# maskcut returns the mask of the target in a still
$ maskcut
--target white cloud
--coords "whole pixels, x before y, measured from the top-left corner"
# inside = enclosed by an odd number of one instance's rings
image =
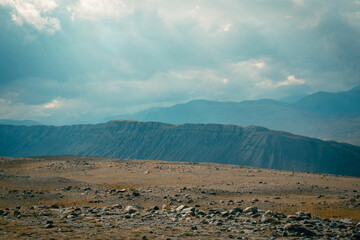
[[[151,101],[151,99],[158,100],[157,98],[162,99],[172,99],[185,96],[190,99],[197,98],[208,98],[212,95],[215,96],[219,94],[220,88],[225,82],[223,77],[220,77],[218,72],[210,69],[188,69],[190,70],[173,71],[158,73],[151,78],[145,81],[110,81],[103,87],[102,91],[108,92],[121,97],[120,98],[126,100],[134,100]],[[94,91],[99,91],[100,86],[96,85],[92,86]],[[156,91],[157,97],[153,96]]]
[[[235,63],[231,64],[231,68],[232,68],[234,72],[241,72],[245,70],[247,70],[247,71],[251,69],[256,71],[259,70],[260,70],[266,67],[266,64],[264,60],[260,59],[249,59],[251,60],[242,61]]]
[[[85,100],[72,98],[71,99],[59,98],[54,99],[48,103],[44,104],[34,104],[16,103],[12,103],[8,100],[0,98],[0,115],[2,119],[7,119],[22,120],[29,119],[33,120],[38,121],[45,124],[52,124],[59,125],[72,123],[73,121],[77,121],[81,120],[81,117],[85,115],[94,117],[98,113],[98,109],[93,109],[94,106],[90,104]]]
[[[12,104],[11,101],[6,100],[1,98],[0,103],[0,114],[1,118],[6,119],[11,119],[20,120],[29,119],[38,120],[43,118],[49,116],[49,114],[43,112],[43,107],[36,105],[30,105],[22,103]]]
[[[245,82],[243,81],[252,82],[257,82],[264,79],[265,77],[266,69],[267,65],[264,59],[250,59],[250,60],[242,61],[230,64],[228,67],[230,73],[232,78],[233,78],[238,82]]]
[[[274,86],[273,81],[269,79],[265,79],[267,80],[264,80],[260,82],[256,83],[256,86],[264,88],[273,88]]]
[[[141,107],[145,105],[149,107],[153,106],[157,106],[165,104],[174,104],[194,99],[221,99],[226,95],[223,90],[227,87],[224,82],[225,77],[218,71],[210,69],[199,69],[172,70],[165,72],[160,72],[146,80],[132,80],[110,79],[99,81],[97,76],[91,77],[86,77],[87,81],[81,83],[81,87],[86,95],[82,97],[89,100],[95,109],[98,105],[103,106],[111,106],[109,111],[101,115],[114,115],[114,112],[127,114],[130,111],[142,110]],[[82,80],[77,80],[79,85]]]
[[[226,32],[230,31],[234,20],[239,17],[236,15],[232,15],[228,10],[229,5],[225,4],[220,4],[220,5],[215,2],[201,1],[176,1],[159,0],[155,1],[150,1],[143,5],[143,11],[156,11],[157,15],[163,20],[165,24],[171,28],[178,26],[184,23],[189,23],[191,20],[194,24],[194,26],[203,31],[208,32]]]
[[[292,75],[288,76],[286,81],[278,82],[276,85],[276,87],[292,85],[300,85],[305,84],[305,81],[302,79],[297,79],[293,76],[295,75]]]
[[[273,81],[269,79],[267,79],[256,84],[257,86],[265,88],[276,88],[284,86],[297,85],[302,85],[306,83],[306,81],[302,79],[296,79],[294,75],[289,75],[285,81],[277,82],[276,83]]]
[[[353,12],[344,14],[345,18],[346,17],[350,24],[356,27],[360,27],[360,11],[356,11],[358,12]],[[360,6],[360,3],[359,4]]]
[[[266,65],[264,61],[257,61],[259,62],[255,62],[255,66],[259,69],[264,69],[262,68],[266,67]]]
[[[304,0],[293,0],[293,3],[298,6],[304,6]]]
[[[44,108],[47,109],[57,108],[61,107],[61,102],[60,104],[59,100],[55,99],[54,100],[48,103],[43,105]]]
[[[228,32],[231,28],[231,24],[224,24],[226,25],[222,25],[218,30],[218,32]]]
[[[134,1],[114,0],[80,0],[74,5],[70,5],[66,8],[72,15],[72,20],[79,18],[89,20],[111,19],[118,18],[125,16],[133,12],[134,8]]]
[[[58,7],[57,0],[45,0],[47,1],[39,0],[0,0],[0,5],[7,6],[13,8],[11,15],[12,20],[17,24],[21,26],[25,23],[29,24],[39,31],[43,31],[47,32],[51,34],[61,29],[60,21],[56,18],[46,16],[42,16],[42,14],[48,13],[52,11]]]

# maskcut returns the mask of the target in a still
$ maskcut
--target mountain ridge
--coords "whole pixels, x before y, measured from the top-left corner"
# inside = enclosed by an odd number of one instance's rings
[[[28,126],[37,125],[42,125],[41,123],[33,120],[21,120],[5,119],[0,119],[0,124],[11,125],[24,125]]]
[[[108,120],[119,119],[127,119],[145,121],[152,121],[165,122],[174,124],[195,123],[207,123],[230,124],[245,126],[253,125],[262,126],[275,130],[291,132],[295,134],[318,138],[326,140],[332,140],[354,144],[360,146],[360,103],[360,86],[345,92],[333,93],[319,92],[314,94],[308,95],[293,103],[289,103],[270,99],[250,100],[239,102],[222,102],[203,100],[193,100],[186,103],[179,104],[169,107],[153,108],[142,111],[136,114],[128,115],[121,115],[106,119]],[[339,102],[339,98],[344,100]]]
[[[360,176],[360,147],[356,146],[295,135],[290,133],[270,130],[266,128],[253,126],[247,127],[242,127],[234,125],[208,124],[186,124],[178,125],[155,122],[123,121],[112,121],[105,123],[92,125],[54,126],[22,126],[0,125],[0,155],[15,157],[54,155],[72,155],[112,157],[136,159],[146,159],[193,162],[208,162],[243,165],[266,168],[310,172]]]

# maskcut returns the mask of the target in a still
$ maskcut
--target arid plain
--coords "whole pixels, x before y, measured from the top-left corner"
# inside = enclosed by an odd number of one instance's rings
[[[72,156],[49,156],[29,158],[0,157],[0,238],[5,239],[24,238],[53,239],[120,239],[124,238],[137,239],[178,239],[182,238],[197,239],[229,238],[240,239],[299,238],[297,237],[359,239],[360,201],[360,178],[262,169],[233,165],[226,165],[207,163],[189,163]]]

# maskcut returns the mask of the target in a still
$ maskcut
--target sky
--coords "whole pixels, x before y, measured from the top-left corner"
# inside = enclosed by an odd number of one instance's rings
[[[345,91],[360,84],[360,0],[203,0],[27,0],[0,0],[0,119],[35,120],[45,124],[59,125],[77,123],[98,123],[110,116],[129,114],[152,107],[173,105],[196,99],[204,99],[218,101],[237,101],[270,98],[277,99],[322,91]]]

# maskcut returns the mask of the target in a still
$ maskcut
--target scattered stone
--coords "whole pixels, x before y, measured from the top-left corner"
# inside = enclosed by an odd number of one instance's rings
[[[352,220],[348,218],[346,218],[338,220],[342,223],[349,224],[354,224],[353,220]]]
[[[190,207],[186,208],[184,208],[181,212],[184,214],[190,214],[194,215],[195,209],[196,208]]]
[[[121,209],[122,209],[122,205],[118,204],[116,204],[112,206],[112,208]]]
[[[275,218],[263,215],[261,218],[261,222],[263,223],[267,223],[278,224],[281,223],[276,219]]]
[[[311,218],[311,214],[307,212],[303,212],[299,211],[300,212],[296,212],[295,215],[300,217],[302,219],[310,219]]]
[[[269,217],[273,217],[275,214],[273,211],[269,210],[265,212],[264,215],[265,216]]]
[[[321,191],[325,188],[315,186],[310,189],[308,183],[311,179],[304,179],[299,192],[307,194],[311,191],[311,199],[306,203],[306,207],[289,202],[286,191],[272,189],[273,185],[261,185],[260,187],[268,186],[273,192],[263,194],[260,189],[253,189],[218,179],[219,184],[235,185],[237,190],[231,190],[231,187],[221,190],[215,183],[210,190],[208,185],[191,185],[191,189],[177,186],[170,187],[162,185],[133,189],[129,188],[120,190],[115,186],[108,185],[105,189],[95,184],[88,187],[79,182],[77,187],[72,181],[55,187],[46,187],[41,184],[42,191],[28,190],[15,190],[4,188],[0,191],[0,198],[4,207],[0,211],[0,239],[34,238],[39,239],[77,238],[81,239],[86,238],[91,239],[95,238],[112,239],[120,238],[143,239],[287,239],[360,239],[360,223],[347,218],[342,219],[313,217],[310,213],[300,212],[287,216],[284,213],[263,209],[268,206],[272,209],[285,209],[289,211],[301,206],[305,210],[311,203],[314,207],[327,208],[334,206],[331,201],[333,196],[341,196],[342,200],[334,199],[342,204],[343,208],[360,206],[360,195],[351,191],[356,185],[344,193],[343,190],[331,187],[331,191]],[[167,163],[157,165],[164,173],[169,174],[176,169],[183,173],[179,176],[185,180],[189,171],[197,171],[196,167],[189,165],[193,170],[184,169],[178,164]],[[141,173],[149,169],[146,162],[139,165],[140,171],[131,168],[131,164],[127,165],[129,160],[120,160],[115,164],[111,164],[114,172],[121,168],[132,170],[137,173]],[[252,204],[247,200],[238,199],[248,199],[248,190],[253,191]],[[313,201],[319,193],[318,198],[325,198],[329,197],[329,201]],[[61,205],[58,200],[61,194],[66,197]],[[246,171],[250,173],[258,170],[245,167]],[[90,200],[97,204],[80,205]],[[281,198],[275,194],[281,194],[282,202],[271,201]],[[42,206],[32,205],[36,202],[41,202]],[[143,203],[146,209],[135,203]],[[22,202],[26,197],[30,202]],[[15,169],[10,169],[14,172],[21,170]],[[52,161],[58,164],[62,161]],[[68,186],[71,182],[75,186]],[[265,198],[264,202],[269,204],[261,204]],[[261,206],[263,210],[257,208]]]
[[[186,205],[181,205],[177,208],[176,209],[177,212],[181,212],[184,208],[188,208],[187,207]]]
[[[229,211],[230,216],[231,215],[235,215],[242,212],[241,208],[237,207],[234,208]]]
[[[258,208],[256,207],[248,207],[244,209],[243,212],[243,213],[247,214],[248,213],[254,214],[258,212]]]
[[[290,232],[292,232],[296,233],[300,235],[302,234],[306,236],[315,236],[316,234],[312,231],[304,227],[299,225],[295,225],[291,223],[289,223],[284,226],[284,229]]]
[[[220,215],[222,214],[222,211],[219,209],[210,209],[209,212],[209,214]]]
[[[141,206],[142,205],[137,204],[134,204],[133,207],[139,210],[145,209]]]
[[[153,207],[149,207],[148,210],[151,211],[156,211],[161,209],[157,206],[151,206]]]
[[[2,216],[6,216],[7,214],[8,213],[0,209],[0,215]]]
[[[206,216],[207,214],[203,211],[199,211],[196,213],[200,216]]]
[[[55,227],[51,224],[53,223],[49,223],[45,224],[44,228],[45,228],[49,229]]]
[[[20,214],[20,211],[16,210],[13,212],[13,214],[15,217],[20,216],[21,212]]]
[[[135,190],[133,190],[132,193],[133,196],[136,197],[140,196],[140,192],[139,192]]]
[[[215,234],[221,239],[228,238],[237,238],[234,229],[239,229],[240,238],[255,239],[260,239],[263,233],[270,230],[269,239],[276,239],[280,238],[291,239],[324,238],[359,239],[359,230],[360,224],[355,225],[354,221],[346,218],[342,219],[321,219],[317,217],[312,217],[310,213],[302,212],[298,212],[288,218],[282,213],[260,210],[256,206],[248,207],[243,210],[237,207],[233,208],[228,211],[224,211],[220,209],[210,209],[208,214],[201,210],[196,208],[183,205],[162,210],[157,206],[150,207],[145,211],[141,205],[135,204],[126,206],[122,212],[117,211],[123,207],[119,204],[106,207],[92,207],[84,206],[76,208],[72,207],[59,207],[59,213],[64,216],[61,225],[65,225],[68,221],[75,229],[67,229],[59,228],[54,232],[69,232],[74,231],[81,226],[85,226],[83,222],[95,222],[95,227],[110,228],[125,228],[130,226],[139,227],[145,225],[151,226],[161,223],[165,231],[173,228],[186,229],[181,227],[188,227],[188,231],[181,234],[181,238],[186,238],[190,236],[198,236],[198,234],[205,234],[198,237],[214,236],[209,233],[205,233],[209,229],[216,228]],[[47,211],[54,212],[55,206],[33,206],[31,212],[40,212],[44,218]],[[10,216],[13,220],[15,215],[20,214],[20,209],[9,209],[7,210],[0,210],[0,215],[4,215],[7,211],[14,214]],[[49,229],[55,228],[53,219],[48,219],[42,228]],[[156,234],[153,230],[151,238],[167,238]],[[149,239],[144,235],[143,237],[138,236],[143,239]],[[95,228],[91,224],[90,229]],[[202,229],[199,232],[199,225]],[[52,214],[52,218],[57,216]],[[119,218],[124,220],[119,222]]]
[[[51,204],[51,208],[55,209],[59,209],[60,208],[58,204],[53,204],[52,206]]]
[[[125,213],[131,214],[137,212],[137,209],[135,207],[131,206],[127,206],[124,210]]]

